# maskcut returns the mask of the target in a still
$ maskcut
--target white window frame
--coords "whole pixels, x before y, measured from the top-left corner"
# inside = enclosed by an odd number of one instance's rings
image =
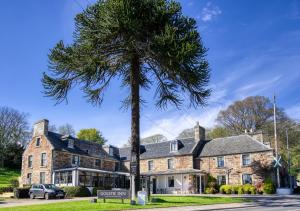
[[[152,160],[148,160],[148,171],[153,171],[154,169],[154,161]],[[152,163],[152,169],[150,169],[150,163]]]
[[[225,168],[225,156],[217,156],[216,159],[216,167],[219,168]],[[220,157],[223,157],[223,164],[224,162],[223,166],[219,166],[218,158]]]
[[[242,167],[246,167],[250,165],[251,165],[252,161],[251,154],[249,153],[243,153],[245,154],[241,154],[241,165]],[[249,157],[250,163],[246,165],[244,165],[243,160],[243,155],[249,155]]]
[[[29,155],[27,161],[28,159],[28,168],[32,168],[33,166],[33,155]],[[31,165],[29,165],[30,161],[29,163],[29,159],[31,156]]]
[[[27,173],[27,184],[32,184],[32,173]],[[29,177],[29,175],[30,175],[30,176]]]
[[[225,184],[227,184],[227,177],[224,173],[224,175],[217,175],[217,184],[219,185],[223,185],[219,183],[219,177],[225,177]]]
[[[167,158],[167,168],[170,169],[174,169],[174,159],[172,158]],[[170,160],[172,165],[170,167],[169,164],[169,160]]]
[[[168,184],[168,188],[175,188],[175,177],[173,176],[168,176],[167,182],[168,182],[167,186]],[[174,180],[173,181],[173,186],[170,186],[170,180]],[[170,179],[170,178],[171,178],[172,179]]]
[[[241,183],[242,185],[247,184],[253,184],[253,175],[249,173],[242,173],[241,176]],[[251,183],[244,183],[243,176],[244,175],[250,175],[251,181]]]
[[[178,151],[178,141],[172,141],[170,144],[170,150],[171,152],[175,152]],[[174,145],[174,150],[173,148]]]
[[[44,172],[40,172],[39,177],[39,182],[40,184],[44,184],[46,180],[46,173]],[[44,181],[42,181],[42,176],[41,178],[42,173],[44,176]]]
[[[74,166],[79,166],[80,164],[80,156],[78,155],[72,155],[71,158],[71,164]],[[73,163],[73,157],[78,157],[78,161],[76,165],[76,163]],[[75,159],[74,160],[75,162]]]

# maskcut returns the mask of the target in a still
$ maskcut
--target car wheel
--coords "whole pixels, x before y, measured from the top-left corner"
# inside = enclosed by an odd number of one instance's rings
[[[30,193],[30,199],[34,199],[35,197],[33,193]]]
[[[49,194],[47,192],[45,195],[45,199],[48,200],[49,200]]]

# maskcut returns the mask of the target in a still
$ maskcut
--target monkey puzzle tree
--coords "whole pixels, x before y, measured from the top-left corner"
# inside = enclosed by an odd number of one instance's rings
[[[67,99],[68,91],[78,84],[89,101],[96,105],[101,104],[105,90],[114,77],[122,80],[122,85],[130,88],[130,94],[123,100],[131,107],[131,162],[137,162],[136,189],[139,190],[140,119],[140,88],[155,88],[156,105],[161,108],[165,108],[170,103],[179,106],[186,102],[185,97],[189,97],[189,104],[193,106],[203,105],[210,92],[207,86],[209,79],[209,65],[205,58],[206,50],[197,31],[196,21],[183,15],[180,4],[174,1],[164,0],[100,0],[93,5],[89,6],[81,13],[76,16],[75,23],[74,43],[66,46],[63,41],[58,42],[56,46],[51,50],[49,57],[50,74],[44,74],[42,82],[47,96],[53,97],[58,103]]]

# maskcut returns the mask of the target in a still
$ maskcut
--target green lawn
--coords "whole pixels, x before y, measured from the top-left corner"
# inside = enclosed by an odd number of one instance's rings
[[[10,180],[13,179],[18,179],[18,178],[20,175],[20,171],[8,169],[6,168],[0,168],[0,187],[7,186],[11,185],[10,184]]]
[[[36,211],[53,211],[57,210],[72,211],[77,210],[83,211],[116,210],[121,210],[136,209],[147,208],[170,207],[181,206],[204,205],[226,203],[234,203],[245,202],[245,200],[240,198],[218,197],[182,196],[156,196],[156,202],[153,202],[144,206],[137,205],[133,206],[129,205],[129,200],[125,200],[123,205],[120,200],[111,199],[107,199],[105,204],[102,200],[98,200],[98,203],[89,203],[88,199],[81,201],[68,202],[60,203],[54,203],[42,205],[36,205],[5,208],[1,209],[0,210],[10,210],[23,211],[27,210]]]

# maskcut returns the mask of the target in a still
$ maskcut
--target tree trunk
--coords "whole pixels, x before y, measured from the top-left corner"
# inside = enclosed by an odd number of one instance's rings
[[[137,172],[135,178],[135,190],[136,192],[140,190],[140,108],[139,93],[140,63],[138,55],[135,52],[132,57],[131,64],[131,72],[130,76],[131,90],[131,162],[135,162],[137,166],[136,165],[136,170]]]

